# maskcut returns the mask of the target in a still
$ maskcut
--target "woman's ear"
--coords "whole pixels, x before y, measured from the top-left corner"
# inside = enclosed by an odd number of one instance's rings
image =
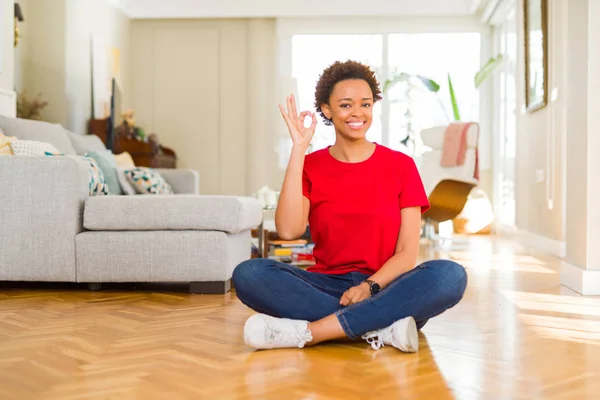
[[[332,119],[331,117],[332,115],[331,110],[328,104],[322,104],[321,107],[321,109],[326,118],[330,120]]]

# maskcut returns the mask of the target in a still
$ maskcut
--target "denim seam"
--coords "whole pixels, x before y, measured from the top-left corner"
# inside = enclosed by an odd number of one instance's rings
[[[288,272],[303,280],[303,281],[324,292],[333,292],[344,293],[344,291],[339,291],[331,289],[333,288],[327,287],[323,287],[323,285],[318,284],[305,278],[302,273],[296,273],[296,271],[291,269],[281,268],[280,269],[285,272]]]

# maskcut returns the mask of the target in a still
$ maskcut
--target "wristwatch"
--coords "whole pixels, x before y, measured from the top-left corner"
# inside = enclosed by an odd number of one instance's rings
[[[370,288],[371,295],[374,295],[380,292],[381,288],[379,284],[378,283],[368,279],[364,281],[367,282],[369,284]]]

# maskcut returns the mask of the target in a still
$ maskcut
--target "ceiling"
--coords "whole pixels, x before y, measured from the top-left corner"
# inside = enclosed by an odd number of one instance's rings
[[[484,3],[488,0],[339,0],[109,0],[121,7],[130,18],[213,18],[278,17],[377,16],[462,16],[472,15]]]

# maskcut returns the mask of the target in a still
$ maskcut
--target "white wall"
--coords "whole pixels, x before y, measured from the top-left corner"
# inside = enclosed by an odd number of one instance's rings
[[[13,49],[14,31],[14,17],[13,0],[0,0],[0,115],[14,116],[16,111],[15,101],[15,97],[13,89],[14,73],[14,53]]]
[[[586,266],[590,269],[600,271],[600,206],[600,181],[599,177],[600,171],[600,82],[600,47],[598,43],[600,39],[600,26],[597,22],[600,18],[600,2],[588,0],[588,100],[588,112],[587,145],[585,149],[588,161],[587,170],[587,216],[588,220],[587,251],[587,261]],[[600,278],[598,288],[600,293]]]
[[[20,26],[21,38],[16,54],[16,90],[21,93],[25,91],[30,98],[40,95],[43,100],[48,102],[48,106],[43,110],[42,115],[44,120],[66,124],[69,112],[66,93],[66,0],[54,0],[50,2],[42,0],[26,0],[20,2],[25,20]]]
[[[594,0],[568,1],[568,34],[569,51],[567,57],[569,61],[568,123],[566,147],[567,158],[566,173],[567,178],[566,193],[566,240],[567,248],[566,261],[561,270],[561,283],[583,294],[592,295],[600,295],[600,217],[598,202],[600,198],[600,182],[598,175],[600,168],[600,141],[597,136],[600,129],[600,80],[597,73],[600,68],[600,47],[596,44],[600,38],[600,29],[597,24],[600,13],[600,4]]]
[[[195,169],[200,173],[201,192],[208,194],[250,195],[264,185],[280,188],[282,171],[277,170],[273,122],[276,109],[274,82],[275,70],[275,22],[270,19],[236,20],[159,20],[134,21],[132,26],[131,59],[131,87],[132,105],[136,113],[136,123],[148,133],[155,132],[163,145],[173,148],[178,157],[178,167]]]
[[[518,172],[516,181],[517,203],[517,225],[520,230],[538,235],[543,239],[564,243],[566,251],[561,271],[561,283],[583,294],[600,295],[600,212],[597,206],[600,196],[600,182],[597,177],[600,170],[600,141],[597,134],[600,129],[600,81],[597,72],[600,68],[600,47],[596,44],[600,38],[600,29],[596,23],[600,15],[600,2],[593,0],[549,0],[549,91],[557,89],[557,98],[553,101],[549,95],[550,105],[532,114],[520,113],[518,120],[516,168]],[[524,81],[523,62],[519,62],[519,78],[517,90],[520,110],[524,105]],[[523,39],[522,14],[519,13],[519,27],[520,60],[523,60]],[[536,182],[537,169],[544,171],[545,178],[543,182]],[[522,0],[516,8],[522,10]]]
[[[129,20],[122,11],[106,0],[88,0],[84,2],[76,0],[20,0],[25,19],[22,25],[22,39],[16,54],[16,87],[18,91],[26,91],[31,95],[42,94],[42,98],[50,103],[42,113],[44,120],[58,123],[75,132],[82,134],[87,133],[87,124],[92,115],[91,38],[93,34],[101,36],[107,44],[119,48],[121,55],[122,83],[123,92],[127,94],[129,58]],[[124,96],[123,102],[126,107],[128,98]]]
[[[568,114],[566,150],[566,216],[565,232],[567,243],[567,260],[575,265],[586,266],[588,220],[586,211],[588,206],[587,190],[588,174],[587,166],[588,162],[587,151],[588,125],[588,47],[589,42],[587,17],[588,5],[588,0],[578,0],[569,5],[568,12],[568,25],[565,33],[569,41],[569,46],[566,65],[568,69]]]
[[[91,41],[92,35],[97,35],[111,47],[115,47],[120,50],[121,76],[120,83],[122,92],[124,96],[122,100],[124,107],[128,106],[128,84],[127,73],[129,66],[129,53],[130,21],[121,10],[112,5],[106,0],[67,0],[66,50],[66,91],[69,110],[66,125],[69,129],[79,133],[87,133],[87,122],[91,116],[92,102]],[[97,119],[104,116],[96,116]]]
[[[519,0],[516,5],[517,15],[519,53],[517,68],[517,145],[515,166],[516,174],[515,184],[516,208],[516,224],[519,229],[558,242],[565,242],[565,235],[563,219],[565,203],[563,187],[565,183],[564,168],[566,160],[564,156],[566,129],[565,123],[568,92],[571,78],[576,79],[578,74],[568,74],[566,46],[563,40],[566,36],[567,25],[566,16],[566,0],[549,0],[549,80],[548,87],[550,92],[555,87],[559,94],[555,102],[551,102],[542,109],[529,114],[525,112],[525,94],[523,28],[523,0]],[[578,49],[578,42],[568,42],[572,50]],[[543,175],[543,181],[539,182],[536,171],[540,170]]]

